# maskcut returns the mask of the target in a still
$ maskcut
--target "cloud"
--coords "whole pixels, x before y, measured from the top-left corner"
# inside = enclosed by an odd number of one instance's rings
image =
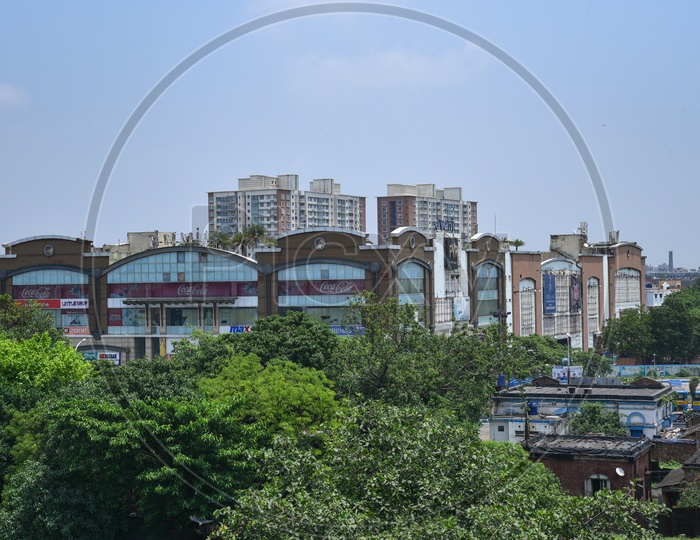
[[[367,56],[327,56],[316,54],[294,59],[289,63],[286,81],[290,88],[308,90],[312,87],[351,87],[353,92],[379,90],[398,86],[429,87],[440,87],[460,85],[468,82],[485,64],[473,51],[473,47],[466,46],[434,54],[408,51],[404,49],[396,48]]]
[[[17,106],[25,102],[25,96],[20,90],[10,83],[0,83],[0,108]]]

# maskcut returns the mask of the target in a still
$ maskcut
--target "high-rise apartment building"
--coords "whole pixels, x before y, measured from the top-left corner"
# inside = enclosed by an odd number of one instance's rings
[[[387,189],[387,196],[377,198],[377,223],[380,243],[385,244],[389,242],[391,231],[399,227],[410,226],[420,228],[430,233],[440,230],[458,234],[464,243],[478,232],[476,202],[462,200],[462,187],[456,187],[439,189],[433,184],[404,185],[400,184],[388,184]]]
[[[290,174],[271,177],[258,175],[238,179],[238,190],[234,191],[208,192],[209,231],[219,231],[232,235],[254,224],[263,224],[270,235],[283,234],[294,230],[316,227],[331,227],[344,228],[362,232],[366,231],[366,208],[365,197],[340,194],[341,185],[332,179],[320,179],[312,180],[308,191],[299,191],[299,176]]]

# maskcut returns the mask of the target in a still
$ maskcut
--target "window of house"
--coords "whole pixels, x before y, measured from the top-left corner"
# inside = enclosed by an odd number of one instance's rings
[[[585,486],[585,495],[590,496],[594,495],[598,491],[610,488],[610,482],[608,477],[604,475],[600,474],[594,474],[584,481]]]
[[[498,427],[498,431],[500,432],[504,432],[505,430],[505,426],[499,425]]]

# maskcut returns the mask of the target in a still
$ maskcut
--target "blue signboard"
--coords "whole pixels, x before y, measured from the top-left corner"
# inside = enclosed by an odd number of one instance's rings
[[[547,314],[552,314],[556,313],[556,276],[552,274],[543,274],[543,281],[544,313]]]
[[[338,335],[341,336],[345,336],[364,335],[365,328],[361,326],[349,326],[331,325],[330,329]]]

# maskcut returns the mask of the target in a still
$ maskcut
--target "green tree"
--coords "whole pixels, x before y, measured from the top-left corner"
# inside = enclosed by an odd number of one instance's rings
[[[696,376],[690,378],[689,383],[689,391],[691,399],[691,403],[694,403],[696,400],[697,390],[698,386],[700,383],[700,378]]]
[[[41,334],[47,333],[53,341],[68,341],[58,330],[54,325],[53,317],[48,312],[43,310],[38,303],[30,301],[23,305],[18,304],[10,295],[0,295],[0,333],[10,338],[18,341],[28,339]]]
[[[570,415],[568,424],[570,432],[575,435],[584,435],[590,433],[601,433],[608,436],[623,436],[628,435],[626,428],[621,425],[619,415],[616,411],[607,408],[599,402],[584,402],[578,410],[574,412]]]
[[[255,354],[265,363],[277,358],[289,360],[302,366],[323,369],[334,352],[338,343],[338,337],[327,325],[318,321],[308,314],[297,311],[290,311],[285,316],[273,315],[257,320],[250,332],[237,336],[235,343],[236,351]]]
[[[508,240],[508,244],[514,247],[515,247],[516,251],[518,251],[519,247],[521,247],[526,244],[525,243],[522,239],[517,238],[512,240]]]
[[[207,246],[213,248],[225,250],[231,249],[232,245],[232,237],[222,231],[211,231],[208,236],[207,241]]]
[[[571,352],[572,364],[583,367],[583,377],[604,377],[613,373],[612,365],[614,360],[610,357],[601,355],[599,352],[591,350],[587,351],[576,349]]]
[[[246,355],[241,354],[232,358],[216,377],[202,379],[199,384],[204,393],[212,399],[218,400],[238,395],[243,401],[241,412],[247,422],[262,422],[278,430],[316,429],[324,421],[328,421],[338,408],[331,383],[322,372],[311,368],[306,368],[285,360],[272,360],[264,366],[258,357],[252,354]]]
[[[244,245],[250,257],[254,252],[254,251],[259,245],[272,246],[276,245],[276,240],[268,234],[267,230],[263,224],[259,223],[250,225],[243,230]]]
[[[352,399],[379,399],[395,405],[421,405],[450,409],[461,418],[476,421],[491,406],[491,396],[496,387],[498,375],[503,373],[513,376],[530,375],[533,361],[531,351],[513,344],[512,335],[501,333],[496,326],[485,329],[481,336],[471,332],[454,332],[450,335],[436,335],[416,320],[416,312],[412,306],[399,304],[395,298],[380,301],[373,294],[363,293],[352,301],[347,325],[364,327],[364,334],[340,338],[335,354],[323,368],[341,396]]]
[[[4,403],[4,408],[11,407],[25,410],[32,407],[37,400],[50,395],[70,383],[88,378],[95,374],[94,367],[68,343],[62,340],[54,341],[49,333],[42,333],[21,341],[17,341],[0,334],[0,398]]]
[[[700,316],[697,311],[693,311],[692,304],[685,296],[674,294],[667,296],[662,305],[652,309],[649,314],[651,322],[651,333],[653,340],[653,350],[658,356],[668,358],[672,361],[687,361],[698,354],[700,340],[698,336],[700,329]]]
[[[605,323],[602,336],[604,345],[607,350],[618,355],[645,358],[649,356],[653,344],[652,321],[650,314],[640,309],[623,311],[618,318],[608,319]]]
[[[680,508],[700,508],[700,481],[697,478],[683,485],[680,491],[680,496],[676,506]]]
[[[419,342],[429,332],[424,326],[417,322],[415,310],[411,305],[400,305],[397,298],[393,297],[381,300],[373,293],[364,292],[355,296],[351,302],[346,314],[345,325],[351,327],[364,327],[364,334],[340,340],[338,348],[330,363],[324,368],[329,376],[346,395],[360,394],[370,398],[381,398],[387,391],[393,376],[398,375],[402,365],[406,364],[405,357],[410,356]]]
[[[309,538],[403,538],[412,539],[435,538],[571,539],[656,538],[655,534],[639,525],[635,519],[640,515],[652,520],[660,512],[656,503],[640,503],[626,493],[604,492],[588,498],[567,497],[550,471],[540,464],[532,462],[520,446],[506,443],[485,443],[477,439],[471,428],[466,428],[449,415],[432,413],[423,408],[401,408],[372,403],[339,412],[335,427],[323,432],[320,452],[314,452],[288,438],[279,438],[270,452],[262,472],[269,480],[260,488],[249,489],[237,497],[237,504],[219,512],[220,524],[214,535],[216,539]]]
[[[3,504],[0,508],[0,538],[12,538],[19,531],[28,531],[24,538],[112,538],[117,531],[127,529],[134,521],[127,518],[131,514],[141,516],[146,527],[138,537],[147,538],[175,537],[192,526],[189,515],[211,517],[215,507],[229,502],[231,493],[258,483],[255,455],[268,445],[269,433],[261,425],[242,422],[241,399],[216,400],[164,399],[132,401],[127,408],[113,401],[80,398],[71,400],[57,400],[41,406],[42,421],[38,447],[28,448],[26,457],[11,475],[3,493]]]

